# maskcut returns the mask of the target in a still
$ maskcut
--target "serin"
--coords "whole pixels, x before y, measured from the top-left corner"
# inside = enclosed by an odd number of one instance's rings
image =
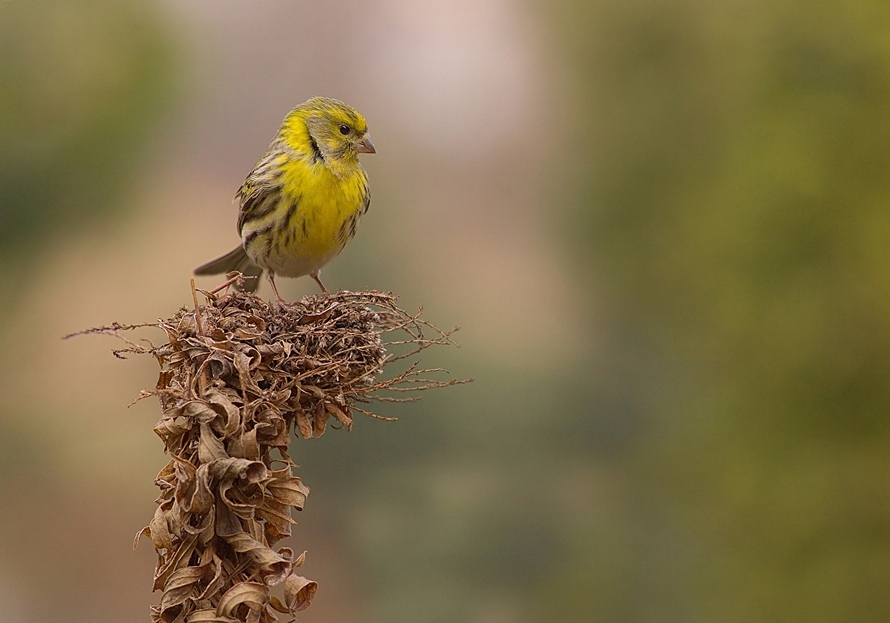
[[[370,192],[367,174],[358,160],[358,153],[376,153],[364,118],[353,108],[335,99],[314,97],[294,108],[286,117],[266,153],[247,177],[234,198],[240,203],[238,227],[242,242],[236,249],[195,269],[195,275],[210,275],[238,271],[245,276],[244,289],[253,292],[258,288],[259,278],[265,270],[278,304],[284,304],[275,284],[275,275],[295,278],[310,275],[324,292],[328,292],[320,277],[321,268],[338,255],[355,234],[358,221],[370,206]]]

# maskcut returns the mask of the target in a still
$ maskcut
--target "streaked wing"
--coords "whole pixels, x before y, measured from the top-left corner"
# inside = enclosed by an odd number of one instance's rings
[[[236,194],[235,199],[239,201],[240,207],[237,226],[240,235],[246,222],[265,218],[274,211],[278,199],[282,173],[280,163],[282,156],[282,148],[277,137],[263,158],[258,162]]]
[[[244,227],[247,223],[264,219],[274,212],[280,199],[280,193],[279,188],[258,186],[248,191],[246,183],[236,196],[241,202],[237,226],[240,235],[243,231]]]

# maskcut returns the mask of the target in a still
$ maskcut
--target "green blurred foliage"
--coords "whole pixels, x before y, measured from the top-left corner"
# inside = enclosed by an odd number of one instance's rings
[[[0,319],[32,301],[22,290],[34,284],[40,260],[69,235],[103,227],[102,223],[130,212],[122,197],[146,160],[147,148],[175,94],[178,78],[173,40],[155,3],[111,0],[0,0],[0,306]],[[4,500],[0,520],[0,592],[10,607],[0,620],[84,620],[84,612],[106,612],[132,600],[132,594],[118,588],[130,578],[129,560],[117,556],[117,551],[102,544],[126,540],[126,519],[116,523],[121,511],[91,497],[54,460],[66,450],[55,445],[56,436],[48,434],[44,394],[58,391],[57,382],[45,370],[33,371],[33,405],[9,407],[6,400],[0,408],[0,486]],[[11,322],[0,331],[0,343],[5,354],[0,372],[11,378],[23,378],[21,348],[28,343],[11,340]],[[50,586],[53,598],[33,598]],[[46,333],[46,327],[35,326],[32,331]],[[80,417],[75,406],[69,417]]]
[[[554,23],[572,67],[577,111],[571,174],[559,182],[572,189],[568,202],[582,274],[610,337],[589,367],[599,371],[610,358],[638,361],[610,386],[599,373],[577,375],[575,389],[588,403],[573,412],[578,423],[608,419],[631,424],[620,452],[588,457],[619,481],[617,509],[591,511],[559,570],[539,591],[539,612],[551,621],[882,621],[890,618],[890,506],[888,405],[890,401],[890,133],[890,5],[880,1],[703,3],[686,1],[574,2],[562,1]]]
[[[124,207],[114,201],[142,162],[141,155],[164,110],[168,109],[177,74],[172,43],[154,4],[111,0],[75,0],[61,3],[48,0],[0,1],[0,256],[6,285],[17,285],[29,265],[57,235],[93,226],[101,214]]]

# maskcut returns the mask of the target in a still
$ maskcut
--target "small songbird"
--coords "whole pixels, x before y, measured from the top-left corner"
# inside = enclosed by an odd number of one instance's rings
[[[242,242],[236,249],[195,269],[195,275],[208,275],[240,271],[245,277],[243,289],[256,292],[262,272],[266,271],[277,302],[284,305],[275,283],[275,275],[290,277],[311,276],[326,294],[327,290],[320,278],[320,269],[338,255],[354,235],[359,219],[369,209],[370,192],[367,174],[358,160],[358,153],[376,153],[364,118],[351,107],[335,99],[314,97],[294,108],[286,117],[263,158],[258,162],[236,194],[240,205],[238,227]]]

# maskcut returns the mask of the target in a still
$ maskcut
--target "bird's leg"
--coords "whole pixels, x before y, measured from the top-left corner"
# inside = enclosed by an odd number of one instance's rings
[[[328,290],[321,280],[320,277],[320,271],[316,271],[310,275],[316,282],[320,287],[325,294],[330,294]]]
[[[268,278],[277,302],[278,306],[287,306],[288,304],[283,300],[278,291],[274,278],[274,273],[270,270],[268,273]]]

